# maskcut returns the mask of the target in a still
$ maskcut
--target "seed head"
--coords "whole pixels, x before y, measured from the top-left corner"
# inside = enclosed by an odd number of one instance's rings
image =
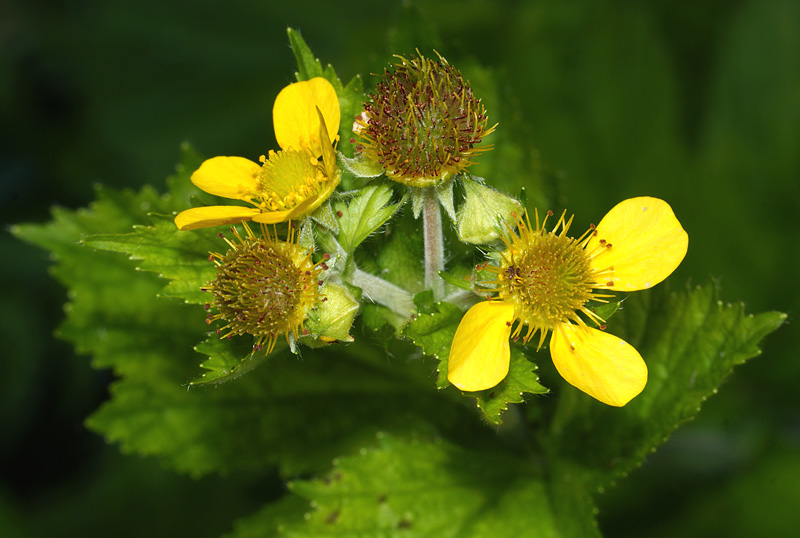
[[[419,56],[410,60],[400,56],[391,69],[386,69],[380,82],[360,116],[356,118],[353,129],[360,139],[357,150],[382,166],[390,179],[415,187],[433,186],[465,170],[472,164],[474,156],[491,148],[491,146],[474,147],[495,128],[488,126],[488,118],[481,101],[474,96],[468,81],[438,53],[438,60],[427,59],[417,52]]]
[[[207,317],[208,323],[221,319],[227,324],[216,331],[223,338],[246,334],[255,336],[253,351],[265,348],[267,354],[272,350],[279,335],[296,337],[303,333],[303,323],[309,311],[322,299],[319,294],[321,266],[313,262],[310,254],[294,242],[293,229],[290,225],[288,241],[279,241],[269,233],[266,227],[262,225],[262,236],[255,236],[245,223],[246,234],[243,238],[235,228],[230,228],[237,241],[225,240],[231,248],[224,255],[213,253],[212,258],[217,267],[217,277],[203,289],[211,293],[211,304],[219,313]]]

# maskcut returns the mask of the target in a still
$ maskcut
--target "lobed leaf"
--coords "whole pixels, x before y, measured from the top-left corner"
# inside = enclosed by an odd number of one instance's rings
[[[57,261],[52,271],[70,291],[67,317],[59,332],[82,353],[92,354],[96,367],[111,368],[121,377],[110,387],[110,399],[86,421],[89,427],[128,452],[158,456],[170,468],[195,475],[279,465],[287,474],[324,468],[335,455],[347,453],[372,438],[377,430],[403,432],[426,427],[429,421],[446,425],[464,415],[449,402],[441,400],[429,384],[429,366],[420,360],[409,364],[387,361],[385,354],[358,344],[310,352],[298,358],[274,355],[271,364],[233,382],[189,390],[185,381],[197,376],[197,355],[192,346],[208,336],[202,307],[159,296],[166,281],[151,270],[178,271],[181,255],[158,252],[161,247],[153,239],[137,250],[132,236],[105,237],[94,244],[123,251],[126,255],[91,248],[91,241],[78,242],[100,233],[124,233],[137,224],[136,234],[166,234],[168,221],[158,216],[150,230],[144,226],[151,220],[150,209],[169,214],[178,203],[173,196],[159,196],[150,189],[122,193],[100,189],[97,200],[89,209],[76,211],[55,210],[53,223],[19,226],[14,231],[18,236],[52,250]],[[235,342],[225,353],[214,349],[215,358],[223,362],[237,356]],[[228,343],[213,336],[199,350]],[[140,261],[128,260],[129,255],[144,255]],[[137,261],[150,271],[135,271]]]
[[[227,245],[219,238],[217,229],[194,230],[190,232],[178,232],[171,217],[151,214],[150,218],[154,221],[152,226],[135,226],[132,233],[95,235],[84,240],[85,243],[99,249],[128,254],[131,260],[138,260],[137,266],[140,270],[149,271],[169,280],[161,293],[165,296],[180,298],[191,304],[206,304],[210,298],[200,288],[215,278],[215,266],[208,258],[209,252],[228,249]]]
[[[367,185],[361,189],[347,202],[342,199],[336,200],[333,204],[333,210],[340,216],[338,220],[339,228],[338,241],[347,253],[353,253],[358,245],[379,228],[396,212],[401,204],[390,204],[393,194],[392,188],[384,184]]]
[[[209,357],[199,365],[208,371],[203,373],[200,377],[191,381],[190,386],[196,386],[231,381],[251,371],[266,361],[268,356],[262,352],[253,352],[252,345],[252,340],[242,336],[231,340],[221,339],[216,333],[212,333],[202,342],[193,349]],[[271,354],[272,358],[286,348],[285,340],[279,340]]]
[[[377,448],[363,448],[358,455],[335,460],[333,469],[322,478],[290,482],[290,490],[295,494],[284,498],[276,505],[238,523],[236,532],[228,538],[282,535],[296,537],[374,536],[499,537],[578,537],[597,536],[591,499],[582,490],[582,482],[560,472],[548,477],[542,476],[526,461],[496,446],[493,451],[480,452],[462,448],[440,439],[404,438],[379,434]],[[566,495],[570,497],[570,511],[561,510],[554,505]],[[302,516],[297,498],[308,500]]]
[[[428,311],[419,313],[404,329],[402,334],[412,340],[416,345],[420,346],[425,354],[433,356],[439,360],[437,368],[438,376],[436,386],[441,389],[450,386],[447,376],[447,365],[452,341],[463,314],[460,308],[445,302],[437,302]],[[524,394],[542,394],[547,392],[546,388],[539,384],[538,377],[535,373],[536,366],[517,347],[512,347],[509,373],[503,381],[491,389],[477,392],[462,392],[466,396],[476,398],[476,403],[486,419],[496,425],[503,424],[502,414],[508,409],[508,403],[521,403],[524,399]]]
[[[705,399],[715,393],[733,367],[759,354],[758,342],[785,322],[786,315],[775,311],[748,316],[741,305],[727,305],[718,300],[715,286],[706,286],[671,295],[663,285],[653,290],[631,294],[622,304],[609,327],[637,348],[647,363],[650,378],[643,392],[622,409],[608,407],[567,386],[561,390],[558,407],[547,442],[559,456],[573,460],[593,473],[598,487],[608,484],[641,463],[644,457],[659,445],[682,423],[694,417]],[[581,439],[593,439],[592,450],[586,451]]]
[[[548,389],[539,384],[539,377],[535,372],[536,366],[526,355],[523,351],[512,345],[510,360],[509,373],[503,381],[493,388],[478,392],[464,394],[470,396],[474,396],[478,407],[489,421],[498,425],[502,423],[502,414],[508,410],[508,403],[521,403],[525,401],[524,394],[547,394]]]

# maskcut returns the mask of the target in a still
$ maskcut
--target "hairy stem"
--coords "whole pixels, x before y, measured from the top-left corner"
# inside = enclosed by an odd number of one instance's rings
[[[425,270],[424,281],[426,289],[431,289],[436,300],[442,299],[444,292],[444,282],[440,277],[438,273],[444,269],[444,250],[441,211],[433,187],[426,190],[423,206]]]
[[[387,307],[404,318],[409,318],[416,309],[411,294],[405,290],[379,277],[355,268],[351,278],[351,283],[360,288],[367,299]]]

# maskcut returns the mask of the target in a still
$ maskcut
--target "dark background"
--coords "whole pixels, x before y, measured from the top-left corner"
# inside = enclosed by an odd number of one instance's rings
[[[798,334],[792,328],[798,300],[800,177],[800,2],[767,0],[635,1],[386,2],[140,1],[56,0],[48,2],[0,2],[0,213],[3,224],[45,221],[53,204],[76,208],[92,201],[94,183],[129,189],[150,183],[159,187],[175,167],[184,140],[206,155],[258,155],[274,145],[271,121],[272,99],[293,78],[295,64],[284,29],[298,27],[314,52],[346,80],[360,72],[369,85],[394,53],[435,48],[464,71],[495,77],[535,149],[534,158],[555,182],[552,204],[576,212],[576,229],[583,228],[625,197],[647,194],[667,198],[690,235],[689,255],[671,281],[672,287],[718,281],[722,300],[745,303],[747,311],[780,310],[789,313],[789,324],[765,341],[763,354],[736,371],[695,421],[683,427],[632,476],[599,498],[601,531],[611,536],[787,536],[800,525],[800,439]],[[109,376],[50,336],[62,317],[66,293],[47,275],[48,254],[20,243],[4,231],[0,236],[2,291],[0,299],[0,331],[5,348],[0,375],[0,534],[4,536],[216,536],[229,530],[233,519],[250,513],[275,492],[273,482],[245,475],[195,480],[163,470],[155,460],[123,455],[84,428],[82,422],[105,398]],[[516,190],[525,178],[488,178],[497,185]]]

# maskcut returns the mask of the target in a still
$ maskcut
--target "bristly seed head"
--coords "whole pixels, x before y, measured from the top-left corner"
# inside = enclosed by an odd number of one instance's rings
[[[437,53],[439,60],[426,59],[417,51],[419,57],[408,60],[400,55],[392,70],[386,69],[382,79],[360,116],[355,120],[354,131],[362,140],[356,150],[383,166],[389,178],[413,187],[434,186],[465,170],[473,163],[472,158],[479,153],[488,150],[491,146],[474,147],[496,127],[488,127],[488,118],[481,101],[474,96],[471,88],[459,72]]]
[[[212,295],[211,305],[219,312],[214,315],[209,314],[207,322],[221,319],[227,324],[217,331],[221,338],[249,334],[255,337],[253,351],[265,349],[267,354],[272,350],[279,335],[284,335],[288,340],[290,333],[295,337],[302,333],[304,319],[310,310],[321,301],[319,276],[323,269],[312,261],[311,254],[295,243],[293,228],[289,226],[289,236],[286,241],[280,241],[271,235],[266,227],[262,225],[262,236],[256,236],[245,223],[246,236],[242,237],[234,227],[232,231],[238,241],[226,240],[230,248],[224,255],[213,253],[214,262],[217,266],[217,277],[203,289]]]

